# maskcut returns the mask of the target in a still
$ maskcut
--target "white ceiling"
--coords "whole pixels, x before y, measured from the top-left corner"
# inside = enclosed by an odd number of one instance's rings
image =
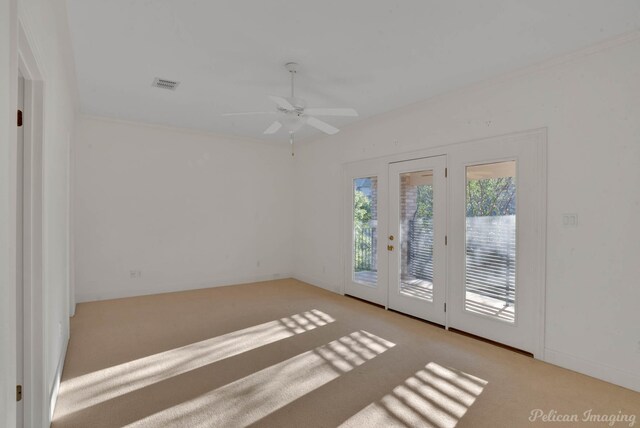
[[[225,112],[274,109],[266,95],[288,95],[288,74],[282,64],[293,59],[302,65],[297,77],[297,94],[313,107],[355,107],[361,118],[326,118],[327,122],[339,127],[363,118],[388,111],[459,87],[585,47],[614,36],[640,28],[640,0],[632,0],[306,0],[67,0],[81,103],[82,113],[287,142],[285,130],[269,137],[261,135],[272,119],[268,117],[220,117]],[[175,92],[151,87],[154,76],[182,82]],[[321,134],[307,127],[301,137],[313,138]]]

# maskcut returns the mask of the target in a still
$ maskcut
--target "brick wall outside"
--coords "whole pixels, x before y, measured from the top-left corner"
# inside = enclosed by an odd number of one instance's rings
[[[408,267],[407,263],[408,259],[408,249],[409,245],[408,241],[409,225],[410,220],[412,220],[417,208],[418,187],[410,184],[410,178],[409,174],[402,174],[400,180],[400,237],[396,237],[398,243],[400,247],[401,255],[401,272],[408,272]]]

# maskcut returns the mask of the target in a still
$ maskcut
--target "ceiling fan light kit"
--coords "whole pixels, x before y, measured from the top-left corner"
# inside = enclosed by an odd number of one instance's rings
[[[319,119],[315,116],[354,117],[358,116],[357,110],[350,108],[308,108],[305,100],[295,96],[295,78],[298,68],[298,64],[294,62],[288,62],[284,66],[290,74],[291,90],[289,97],[285,97],[270,95],[269,97],[276,105],[276,110],[269,112],[252,112],[230,113],[225,114],[222,116],[269,115],[278,115],[279,117],[267,127],[263,133],[267,135],[276,134],[282,127],[288,132],[293,154],[294,134],[300,130],[303,126],[308,125],[329,135],[339,132],[339,129]]]

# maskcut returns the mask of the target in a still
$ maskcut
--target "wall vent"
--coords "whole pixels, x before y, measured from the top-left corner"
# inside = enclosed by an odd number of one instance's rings
[[[176,88],[179,84],[179,82],[165,79],[158,78],[156,77],[153,82],[152,86],[165,89],[171,90],[175,90]]]

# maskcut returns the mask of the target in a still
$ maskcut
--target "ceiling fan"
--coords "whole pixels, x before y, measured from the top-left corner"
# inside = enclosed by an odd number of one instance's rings
[[[273,134],[279,131],[283,127],[288,131],[291,144],[293,144],[294,134],[306,124],[327,134],[332,135],[340,131],[339,129],[317,118],[316,116],[328,116],[357,117],[358,114],[354,108],[308,108],[304,99],[295,96],[294,78],[298,68],[298,64],[294,62],[285,63],[285,68],[289,71],[291,80],[291,97],[271,96],[268,97],[276,104],[276,110],[272,111],[264,111],[232,113],[223,114],[223,116],[266,115],[278,115],[277,119],[266,128],[263,134]]]

